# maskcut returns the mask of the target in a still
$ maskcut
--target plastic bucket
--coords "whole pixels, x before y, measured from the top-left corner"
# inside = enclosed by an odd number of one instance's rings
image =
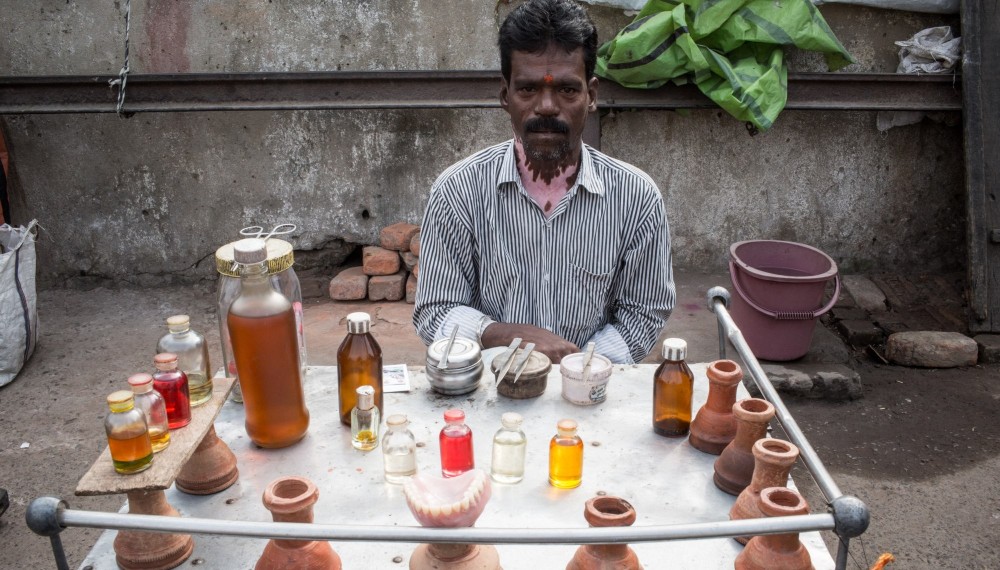
[[[810,347],[816,319],[831,309],[839,296],[840,282],[836,264],[829,256],[817,249],[800,243],[772,240],[755,240],[735,243],[730,246],[730,275],[736,293],[731,300],[730,312],[751,350],[758,358],[777,361],[785,361],[797,359],[805,355]],[[824,306],[822,300],[826,286],[831,278],[835,281],[835,289],[832,297]]]

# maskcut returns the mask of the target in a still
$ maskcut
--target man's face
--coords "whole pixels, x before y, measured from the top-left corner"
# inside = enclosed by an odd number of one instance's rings
[[[579,158],[583,130],[588,113],[596,109],[597,78],[587,81],[582,47],[569,53],[553,43],[544,52],[537,54],[515,51],[511,55],[510,81],[503,81],[500,95],[501,105],[510,115],[515,136],[522,142],[528,162],[545,168],[573,166]]]

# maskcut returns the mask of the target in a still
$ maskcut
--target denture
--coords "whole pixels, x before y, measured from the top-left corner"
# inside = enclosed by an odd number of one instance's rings
[[[419,473],[406,482],[403,488],[407,503],[413,515],[422,526],[444,528],[471,527],[482,513],[491,495],[490,479],[482,469],[474,469],[455,477],[445,478]]]

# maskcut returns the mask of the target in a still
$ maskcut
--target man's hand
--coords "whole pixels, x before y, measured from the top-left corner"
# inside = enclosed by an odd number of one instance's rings
[[[535,343],[535,350],[545,354],[554,364],[558,364],[564,356],[580,351],[579,347],[557,335],[541,328],[525,324],[512,324],[496,322],[489,325],[483,333],[481,339],[484,347],[489,348],[501,346],[505,347],[509,345],[512,340],[519,337],[522,339],[522,346],[530,342]]]

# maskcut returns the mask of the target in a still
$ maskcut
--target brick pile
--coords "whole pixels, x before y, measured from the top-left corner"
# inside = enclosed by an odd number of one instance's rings
[[[330,281],[329,292],[331,299],[339,301],[355,301],[367,299],[373,301],[399,301],[404,299],[408,303],[414,303],[419,269],[419,250],[420,228],[415,225],[401,222],[386,227],[381,231],[379,245],[364,246],[362,256],[362,266],[349,268],[342,271]]]

